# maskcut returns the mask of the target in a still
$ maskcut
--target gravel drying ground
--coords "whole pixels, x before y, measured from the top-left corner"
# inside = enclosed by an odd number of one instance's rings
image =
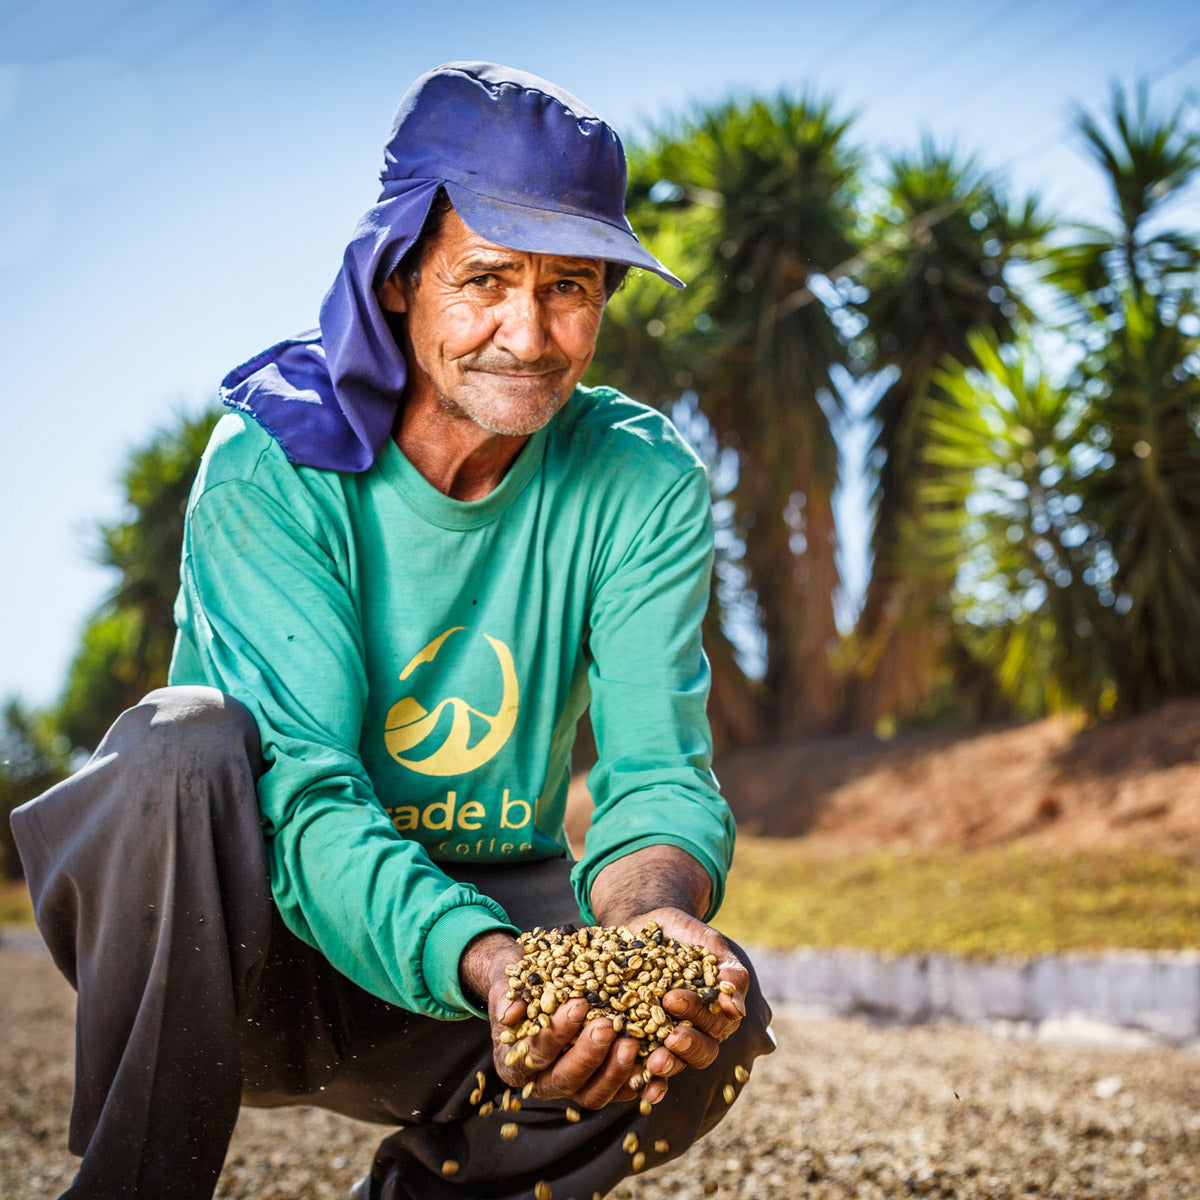
[[[618,1200],[688,1200],[708,1196],[785,1200],[879,1200],[913,1196],[951,1197],[960,1200],[1025,1200],[1030,1197],[1181,1200],[1200,1198],[1200,1053],[1190,1049],[1072,1046],[1003,1038],[959,1027],[881,1028],[857,1021],[814,1019],[786,1012],[775,1023],[780,1050],[761,1063],[727,1121],[687,1156],[616,1190]],[[74,1171],[64,1142],[71,1087],[73,995],[43,952],[0,948],[0,1077],[4,1082],[0,1116],[0,1195],[9,1200],[40,1200],[58,1195]],[[311,1109],[243,1111],[217,1195],[223,1200],[342,1200],[346,1188],[366,1168],[382,1130]]]

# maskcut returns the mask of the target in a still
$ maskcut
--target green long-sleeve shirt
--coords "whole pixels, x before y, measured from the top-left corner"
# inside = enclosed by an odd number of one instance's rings
[[[438,862],[532,860],[566,853],[562,827],[575,725],[589,705],[600,758],[588,781],[595,801],[593,824],[572,878],[586,919],[591,882],[603,865],[646,844],[675,844],[692,854],[712,876],[715,912],[732,850],[733,824],[710,771],[711,745],[704,711],[709,673],[699,640],[712,560],[710,504],[704,470],[663,416],[607,389],[580,389],[547,427],[532,436],[499,486],[481,501],[457,502],[434,489],[391,442],[363,475],[292,467],[271,435],[240,413],[222,418],[205,456],[188,508],[171,682],[215,685],[244,702],[258,719],[267,767],[258,785],[273,893],[286,924],[355,982],[395,1004],[447,1019],[475,1012],[461,992],[457,964],[468,942],[482,931],[511,928],[499,905],[445,875]]]

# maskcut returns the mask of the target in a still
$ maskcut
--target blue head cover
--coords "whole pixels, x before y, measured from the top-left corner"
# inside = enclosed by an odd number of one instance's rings
[[[537,76],[492,64],[451,62],[419,78],[401,102],[385,152],[380,198],[360,221],[345,252],[342,267],[321,306],[319,329],[278,344],[231,372],[221,384],[224,403],[251,414],[273,435],[294,464],[355,472],[367,470],[390,435],[406,379],[406,364],[374,293],[417,239],[439,188],[444,188],[461,219],[477,234],[509,249],[601,259],[650,270],[678,287],[682,283],[640,245],[624,216],[625,158],[617,134],[579,100]]]

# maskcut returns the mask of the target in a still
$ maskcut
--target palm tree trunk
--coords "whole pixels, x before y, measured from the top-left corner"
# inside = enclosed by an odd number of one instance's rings
[[[757,684],[748,679],[738,663],[735,650],[721,627],[721,613],[715,590],[704,620],[703,636],[712,676],[708,713],[715,750],[719,751],[735,747],[758,744],[764,739],[765,731],[762,701]]]
[[[765,728],[775,737],[794,737],[830,731],[837,725],[843,711],[843,687],[830,654],[839,642],[832,600],[837,586],[836,539],[830,496],[817,492],[803,447],[788,446],[786,476],[778,462],[757,467],[744,464],[736,495],[743,521],[747,526],[745,559],[766,639],[768,660],[762,686]],[[794,528],[784,516],[790,500],[802,485],[806,488],[802,532]],[[780,488],[781,475],[788,483]]]

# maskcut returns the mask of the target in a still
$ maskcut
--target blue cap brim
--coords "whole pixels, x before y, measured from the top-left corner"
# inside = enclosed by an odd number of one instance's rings
[[[443,184],[455,210],[470,229],[498,245],[525,252],[599,259],[653,272],[674,287],[683,288],[685,284],[644,248],[630,229],[621,229],[598,219],[559,209],[536,208],[499,200],[474,191],[459,183],[447,181]]]

